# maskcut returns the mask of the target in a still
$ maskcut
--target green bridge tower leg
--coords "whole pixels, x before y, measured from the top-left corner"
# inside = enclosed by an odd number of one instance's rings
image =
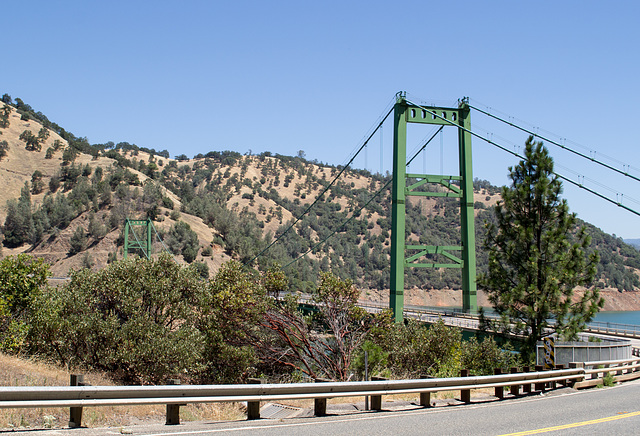
[[[460,107],[459,114],[459,125],[465,129],[458,129],[459,135],[459,164],[462,188],[461,209],[462,255],[463,263],[462,274],[463,308],[465,312],[476,313],[478,309],[477,304],[476,259],[474,200],[473,182],[471,137],[470,110],[467,104],[463,102]]]
[[[392,205],[391,257],[390,286],[390,307],[393,312],[395,321],[400,323],[403,319],[404,298],[405,246],[405,209],[406,167],[406,145],[407,123],[405,114],[407,110],[407,104],[403,96],[398,95],[394,110],[393,168]]]
[[[404,297],[404,275],[406,267],[459,268],[462,272],[463,310],[467,312],[477,312],[476,266],[473,183],[470,124],[470,110],[465,100],[456,108],[447,108],[417,105],[408,102],[403,93],[398,93],[394,109],[393,174],[392,204],[391,259],[390,292],[390,305],[396,322],[403,321]],[[462,246],[433,246],[405,245],[405,202],[407,196],[460,197],[461,233]],[[459,176],[406,174],[406,155],[407,123],[433,124],[446,126],[463,127],[458,129],[459,155]],[[432,192],[415,189],[427,183],[439,183],[451,192]],[[435,262],[421,263],[417,260],[426,255],[435,255],[444,256],[449,263]],[[419,181],[407,188],[407,178]],[[461,250],[461,258],[449,252]],[[407,257],[407,251],[417,250],[417,253]]]

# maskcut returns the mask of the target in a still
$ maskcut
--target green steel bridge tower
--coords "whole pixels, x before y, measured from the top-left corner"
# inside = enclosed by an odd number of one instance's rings
[[[150,219],[142,220],[135,220],[127,218],[125,222],[124,239],[124,251],[123,249],[124,258],[126,259],[131,251],[136,252],[148,259],[151,259],[152,245],[152,231],[155,230],[152,222]],[[144,227],[144,237],[138,237],[138,236],[133,227]],[[130,238],[130,232],[133,236],[133,239]]]
[[[407,100],[405,93],[398,93],[394,109],[393,172],[392,205],[391,259],[390,304],[396,322],[403,321],[405,268],[417,267],[438,268],[462,268],[463,310],[467,312],[477,312],[476,265],[472,161],[470,123],[470,109],[466,100],[462,100],[457,108],[452,108],[417,105]],[[405,240],[405,201],[408,196],[422,196],[460,198],[461,232],[461,246],[438,246],[406,245]],[[458,131],[459,159],[459,176],[439,175],[407,174],[406,161],[407,123],[426,124],[457,127]],[[425,192],[417,189],[428,183],[441,185],[446,188],[445,192]],[[441,263],[431,259],[428,263],[419,260],[426,255],[435,255],[434,259],[445,258]],[[418,180],[407,187],[407,179]]]

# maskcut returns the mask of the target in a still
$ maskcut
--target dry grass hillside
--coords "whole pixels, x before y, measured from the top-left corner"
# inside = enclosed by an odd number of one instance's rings
[[[61,170],[63,149],[68,146],[66,141],[49,129],[49,136],[41,145],[40,151],[27,150],[23,141],[19,139],[22,131],[29,130],[36,135],[44,126],[34,120],[23,121],[15,109],[11,110],[9,128],[0,129],[0,141],[6,141],[9,145],[6,156],[0,160],[0,178],[3,188],[0,192],[0,224],[5,222],[7,210],[7,201],[18,198],[26,182],[30,182],[34,171],[39,170],[43,175],[43,183],[46,188],[51,178]],[[96,243],[91,245],[81,253],[69,257],[69,240],[77,227],[88,228],[88,213],[83,213],[71,222],[69,226],[59,232],[53,237],[46,238],[31,249],[27,244],[16,248],[3,247],[1,254],[5,256],[27,251],[33,255],[44,258],[51,264],[53,276],[66,276],[71,269],[79,269],[83,264],[83,257],[90,256],[93,262],[93,269],[103,268],[107,263],[108,254],[117,251],[116,241],[121,230],[113,230]],[[180,219],[190,225],[191,229],[195,231],[202,247],[209,245],[216,233],[199,218],[188,214],[181,214]],[[113,159],[102,156],[95,158],[90,155],[80,153],[75,160],[76,165],[89,165],[94,171],[98,166],[107,169],[117,164]],[[207,257],[199,256],[198,260],[205,263],[214,271],[229,258],[220,248],[213,246],[213,256]],[[170,210],[164,209],[162,221],[155,222],[157,230],[167,230],[175,221],[169,217]],[[41,193],[31,195],[32,204],[34,208],[38,207],[49,190],[45,188]],[[167,189],[161,188],[163,193],[174,202],[174,208],[179,210],[181,205],[180,198]],[[45,158],[47,148],[52,147],[55,141],[63,143],[50,159]],[[130,169],[143,184],[148,178],[146,175],[134,169]],[[134,159],[139,160],[149,160],[150,154],[140,151]],[[97,212],[97,218],[106,223],[107,209]],[[164,159],[168,164],[172,159]],[[118,256],[122,256],[121,246]]]
[[[185,212],[182,185],[189,185],[197,197],[212,192],[211,184],[223,193],[223,207],[234,212],[237,221],[253,214],[261,235],[274,235],[280,227],[295,218],[294,212],[302,210],[317,198],[328,182],[338,173],[338,169],[288,157],[276,157],[264,153],[258,156],[236,154],[231,161],[225,161],[223,151],[216,157],[203,157],[180,161],[151,155],[141,150],[119,150],[117,156],[102,151],[95,156],[80,153],[73,163],[81,167],[89,166],[94,172],[100,166],[107,174],[118,168],[118,161],[108,156],[127,159],[126,170],[134,175],[138,183],[129,187],[135,196],[125,201],[138,202],[145,183],[153,183],[173,205],[160,205],[154,225],[160,233],[166,232],[179,221],[185,222],[196,233],[199,247],[195,261],[205,263],[213,274],[221,264],[239,254],[225,245],[225,236],[219,222],[202,214],[198,216]],[[39,207],[48,193],[49,181],[63,169],[63,153],[68,144],[52,130],[38,151],[28,151],[20,136],[26,129],[37,135],[43,126],[33,119],[23,120],[16,110],[12,108],[8,128],[0,128],[0,141],[7,141],[6,155],[0,161],[0,178],[4,189],[0,190],[0,224],[5,222],[8,200],[17,199],[26,182],[30,182],[34,171],[39,170],[43,175],[44,191],[30,196],[33,208]],[[0,257],[27,251],[33,255],[45,258],[51,265],[53,276],[67,276],[70,270],[88,266],[95,270],[103,268],[113,253],[122,258],[122,219],[118,228],[111,227],[105,235],[89,242],[84,250],[77,254],[70,255],[71,239],[77,228],[87,229],[92,216],[106,225],[117,206],[112,204],[82,211],[67,226],[48,234],[32,247],[27,244],[14,248],[2,247]],[[356,171],[346,171],[330,192],[325,195],[337,209],[326,209],[318,221],[330,219],[331,210],[348,215],[380,188],[384,182]],[[408,293],[416,303],[456,305],[460,294],[446,286],[435,287],[426,282]],[[365,210],[363,218],[367,220],[367,238],[379,238],[380,251],[388,248],[388,223],[382,207]],[[448,209],[441,200],[431,197],[409,197],[407,204],[418,207],[422,216],[443,222]],[[478,189],[474,194],[475,203],[481,206],[475,210],[476,215],[484,209],[494,206],[500,197],[496,189]],[[327,231],[316,226],[299,226],[294,231],[311,243],[318,242]],[[157,173],[163,176],[150,179],[142,169],[150,162],[157,164]],[[318,261],[335,252],[330,244],[325,254],[319,250],[306,256]],[[366,237],[358,237],[343,243],[362,248],[367,242]],[[627,262],[621,268],[638,275],[638,270]],[[139,208],[127,217],[136,219],[145,217]],[[58,143],[58,148],[48,160],[46,150]],[[409,235],[409,240],[418,241],[421,234],[431,229]],[[454,232],[457,224],[452,223],[449,228],[435,230],[442,232]],[[424,292],[430,289],[434,292],[441,291],[446,293],[430,296]],[[618,249],[621,258],[626,260],[629,256]],[[624,304],[613,302],[608,307],[618,307]],[[614,291],[607,300],[616,300]],[[353,192],[359,192],[360,198],[355,200]],[[174,253],[176,258],[182,262],[182,256]],[[342,254],[341,261],[349,260]]]
[[[28,151],[19,136],[24,130],[31,130],[35,135],[43,126],[35,120],[23,121],[16,110],[12,109],[9,128],[1,129],[1,138],[9,143],[8,155],[0,160],[0,177],[3,182],[4,189],[0,191],[0,223],[5,221],[7,200],[19,198],[22,188],[36,170],[43,172],[43,183],[47,187],[51,177],[61,170],[63,149],[69,144],[52,130],[39,151]],[[66,228],[58,233],[55,238],[42,241],[30,252],[42,257],[52,264],[53,275],[66,275],[70,268],[80,268],[82,255],[68,256],[70,237],[78,226],[87,228],[87,213],[81,215]],[[264,221],[263,232],[274,234],[279,226],[295,218],[290,211],[280,208],[282,216],[277,219],[265,220],[267,213],[278,207],[273,201],[260,197],[250,200],[246,196],[252,189],[243,185],[240,190],[232,193],[226,205],[241,214],[244,209],[254,213]],[[281,197],[293,200],[297,195],[301,204],[306,205],[313,201],[323,188],[321,184],[309,182],[309,178],[292,169],[286,169],[277,176],[281,181],[289,177],[289,183],[279,183],[277,190]],[[211,243],[217,232],[205,224],[202,219],[182,212],[179,219],[189,224],[197,234],[202,248],[211,244],[214,254],[211,258],[199,256],[198,261],[205,262],[214,271],[229,258],[220,247]],[[116,250],[115,244],[119,231],[113,231],[96,244],[90,246],[83,255],[89,254],[95,262],[95,268],[100,268],[107,264],[107,254]],[[254,156],[244,156],[242,159],[246,169],[242,172],[240,164],[230,167],[228,177],[242,177],[255,183],[262,179],[261,168],[266,164]],[[107,168],[117,164],[114,160],[103,156],[97,158],[81,153],[74,162],[78,165]],[[372,183],[369,179],[358,174],[346,173],[342,182],[354,189],[365,188]],[[330,168],[306,164],[305,169],[319,179],[330,180],[336,172]],[[436,199],[416,199],[420,203],[424,214],[428,216],[442,215],[445,211],[434,209]],[[162,220],[154,224],[159,229],[167,229],[175,222],[169,216],[169,210],[164,209]],[[128,156],[134,163],[150,161],[150,155],[141,150]],[[54,154],[52,159],[45,159],[46,150],[59,140],[63,145]],[[179,210],[181,205],[180,198],[172,192],[163,188],[163,193],[173,200],[175,210]],[[192,159],[178,164],[194,169],[203,163],[204,159]],[[375,213],[370,217],[374,225],[370,232],[375,235],[382,233],[377,221],[380,216]],[[497,195],[486,201],[484,192],[478,192],[475,200],[491,205],[496,203]],[[344,208],[349,208],[352,204],[345,195],[333,200]],[[47,193],[46,188],[42,193],[32,195],[33,206],[37,207]],[[28,247],[24,246],[13,249],[4,248],[3,255],[14,254],[25,251]],[[143,184],[149,177],[135,169],[131,169]],[[278,167],[277,157],[266,157],[273,167]],[[274,175],[268,175],[265,184],[274,184]],[[170,164],[173,159],[162,159],[165,166]],[[105,210],[97,215],[105,220]],[[382,185],[378,183],[370,187],[376,189]],[[205,182],[195,189],[202,189]],[[126,156],[128,152],[120,152]]]

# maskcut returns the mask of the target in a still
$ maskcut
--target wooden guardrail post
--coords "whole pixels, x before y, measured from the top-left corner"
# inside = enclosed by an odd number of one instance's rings
[[[573,369],[578,368],[584,368],[584,363],[582,362],[570,362],[569,364],[569,368]],[[580,378],[582,379],[572,379],[572,386],[579,382],[584,381],[584,377]]]
[[[465,403],[470,403],[471,401],[471,395],[470,397],[471,390],[469,389],[462,389],[461,392],[461,401]],[[469,370],[467,369],[461,369],[460,374],[461,377],[468,377],[469,375]]]
[[[180,425],[180,404],[166,404],[166,420],[165,425]],[[167,383],[169,385],[180,385],[181,383],[179,379],[169,379]]]
[[[510,386],[510,393],[515,396],[519,395],[520,387],[521,386],[516,384]],[[516,374],[519,372],[519,368],[517,367],[511,367],[510,369],[510,373],[512,374]]]
[[[70,407],[69,428],[76,428],[81,427],[83,407]],[[70,374],[70,386],[88,386],[89,384],[84,382],[84,374]]]
[[[260,401],[247,401],[247,419],[250,420],[260,419]],[[248,378],[247,381],[248,384],[262,384],[263,380],[259,378]]]
[[[542,383],[538,382],[539,383],[535,383],[534,386],[535,391],[539,392],[543,392],[545,391],[546,383]],[[544,368],[542,365],[537,365],[533,368],[535,368],[535,372],[542,372]]]
[[[431,407],[431,392],[420,392],[419,404],[423,407]],[[428,375],[423,375],[419,378],[424,379],[428,379],[433,378],[432,376]]]
[[[552,382],[551,383],[551,387],[552,389],[556,389],[558,387],[558,383],[562,383],[563,387],[567,386],[565,381],[560,381],[558,382],[554,381]],[[555,369],[561,370],[564,369],[564,365],[562,364],[560,364],[555,366]]]
[[[494,389],[494,396],[500,399],[504,399],[504,386],[496,386]],[[494,371],[494,375],[499,375],[503,374],[503,372],[502,368],[495,368]]]
[[[604,379],[604,378],[607,374],[610,371],[602,371],[602,377],[600,377],[600,373],[597,374],[597,378],[601,378]],[[603,369],[607,369],[610,368],[610,364],[607,363],[607,364],[602,365]]]
[[[318,417],[325,416],[327,415],[326,408],[327,410],[327,398],[314,398],[314,415]],[[322,378],[316,378],[315,381],[317,383],[329,382],[330,380]]]
[[[382,395],[371,395],[371,410],[379,411],[382,410]],[[377,376],[372,376],[371,379],[373,381],[387,380],[386,378]]]
[[[531,393],[531,383],[527,383],[529,382],[522,384],[523,392],[525,394],[527,394]],[[527,373],[530,372],[530,367],[528,366],[524,366],[523,369],[523,373]]]

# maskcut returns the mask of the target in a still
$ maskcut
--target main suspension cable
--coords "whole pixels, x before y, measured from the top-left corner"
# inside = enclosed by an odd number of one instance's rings
[[[432,111],[427,107],[416,104],[406,99],[407,102],[428,112],[432,115],[446,122],[451,125],[472,135],[498,148],[523,160],[527,160],[525,157],[513,151],[479,135],[474,132],[447,119],[441,116],[434,111]],[[553,172],[557,177],[575,186],[585,190],[598,197],[639,216],[640,216],[640,212],[634,210],[595,191],[560,174]]]
[[[366,207],[393,182],[393,178],[391,178],[362,206],[354,211],[352,215],[326,237],[317,243],[302,254],[284,266],[283,269],[291,265],[307,255],[310,252],[314,251],[319,246],[323,244],[334,235],[343,228],[356,217],[359,216],[360,212]],[[445,126],[441,126],[430,138],[413,156],[406,164],[407,167],[427,146],[443,128]]]
[[[323,244],[334,235],[360,214],[361,211],[367,206],[381,193],[393,182],[393,178],[391,178],[363,205],[361,207],[354,211],[352,215],[326,237],[322,240],[317,243],[302,254],[284,266],[283,269],[291,265],[307,255],[310,252],[314,251],[318,247]]]
[[[324,195],[335,183],[338,179],[347,169],[367,144],[393,111],[395,107],[391,107],[381,120],[376,127],[368,136],[362,145],[358,149],[357,151],[334,178],[307,208],[294,221],[286,230],[266,247],[250,260],[243,265],[247,266],[249,265],[255,260],[267,251],[281,239],[321,200]]]
[[[640,201],[628,196],[625,197],[622,193],[596,180],[590,178],[578,172],[555,162],[554,166],[572,174],[576,176],[580,185],[586,180],[593,184],[598,186],[616,195],[616,197],[621,197],[640,205]],[[508,143],[515,150],[520,150],[524,147],[522,145],[513,143],[512,141],[482,128],[475,124],[475,129],[479,130],[491,135],[491,138],[497,138],[504,143]]]
[[[623,175],[640,182],[640,178],[598,160],[591,156],[588,156],[584,154],[539,134],[497,116],[469,104],[469,107],[479,112],[513,127],[557,146],[576,155]]]

